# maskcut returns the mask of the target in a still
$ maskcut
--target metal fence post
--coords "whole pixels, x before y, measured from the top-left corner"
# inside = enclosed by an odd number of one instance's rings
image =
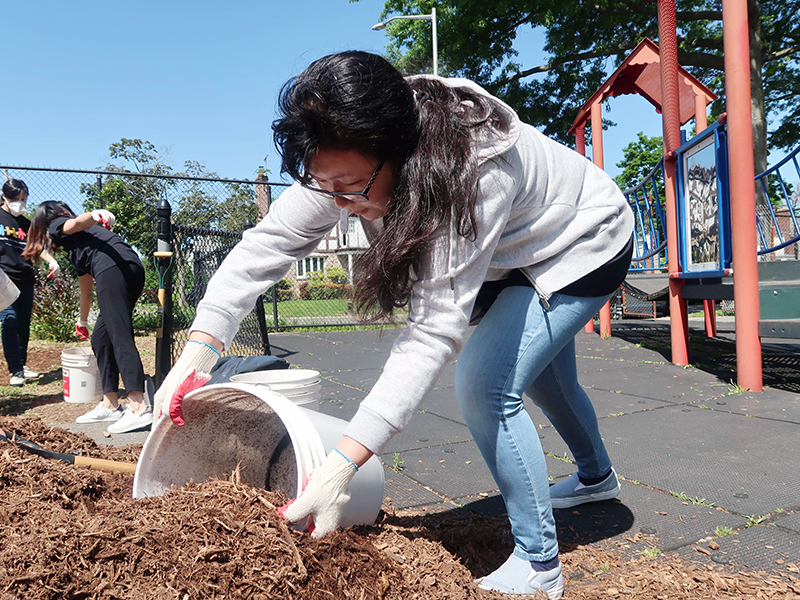
[[[274,325],[275,332],[279,332],[278,301],[278,294],[277,281],[273,286],[272,301]],[[271,186],[267,185],[267,192],[268,208],[270,208],[272,204]]]
[[[265,315],[264,302],[264,293],[257,298],[255,307],[262,343],[262,350],[264,355],[271,355],[271,350],[269,341]],[[243,232],[255,226],[249,219],[246,219],[243,225]],[[273,285],[273,296],[275,295],[276,291],[275,287]]]
[[[158,303],[159,324],[157,330],[156,348],[155,381],[156,387],[160,386],[171,368],[172,344],[172,292],[171,269],[173,257],[172,246],[171,207],[167,199],[162,199],[157,205],[157,247],[154,258],[159,276]]]

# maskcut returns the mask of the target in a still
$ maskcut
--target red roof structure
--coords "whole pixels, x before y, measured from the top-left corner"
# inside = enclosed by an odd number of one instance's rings
[[[615,71],[581,108],[568,133],[575,134],[577,129],[591,119],[591,105],[599,104],[607,98],[628,94],[639,94],[650,102],[660,114],[661,107],[660,54],[658,45],[648,38],[644,38]],[[702,102],[703,116],[707,105],[717,99],[716,95],[682,67],[678,66],[680,117],[681,126],[699,114],[700,101]],[[706,128],[706,123],[696,128],[698,132]]]

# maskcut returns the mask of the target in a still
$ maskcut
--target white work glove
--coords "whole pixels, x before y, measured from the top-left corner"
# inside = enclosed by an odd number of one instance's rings
[[[103,209],[99,209],[91,211],[91,215],[94,220],[100,225],[108,230],[112,229],[115,223],[115,218],[114,214],[107,210]]]
[[[180,426],[184,424],[181,409],[183,398],[187,393],[204,385],[210,377],[209,373],[220,357],[220,353],[210,345],[204,342],[189,340],[180,356],[155,394],[153,401],[153,413],[156,419],[168,414],[175,424]]]
[[[344,505],[351,499],[346,489],[358,469],[356,465],[338,450],[334,449],[320,466],[312,471],[306,486],[298,497],[279,509],[279,515],[286,520],[293,523],[299,522],[309,516],[313,519],[307,526],[313,538],[318,539],[331,532],[338,526]]]
[[[54,259],[48,262],[49,269],[49,273],[46,278],[50,279],[58,275],[60,271],[60,266],[58,262]]]

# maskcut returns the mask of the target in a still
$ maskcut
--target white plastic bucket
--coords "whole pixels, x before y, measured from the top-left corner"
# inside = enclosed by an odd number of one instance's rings
[[[269,385],[272,390],[294,388],[301,386],[318,383],[320,379],[320,374],[317,370],[301,369],[277,369],[273,370],[257,371],[252,372],[237,374],[230,377],[231,382],[243,382]]]
[[[103,396],[102,385],[95,357],[91,349],[87,347],[77,347],[63,350],[61,355],[64,398],[65,402],[78,403],[95,403],[101,401]]]
[[[133,485],[133,498],[163,495],[172,486],[183,486],[191,480],[201,482],[210,478],[226,476],[239,467],[242,482],[252,486],[283,492],[292,499],[302,491],[312,470],[319,465],[340,440],[347,422],[334,417],[299,407],[291,401],[265,387],[238,383],[221,383],[202,387],[185,396],[182,408],[186,424],[179,428],[168,418],[158,419],[144,444],[136,468]],[[380,509],[384,492],[384,472],[379,457],[373,456],[358,471],[348,487],[352,499],[344,506],[340,526],[374,523]]]
[[[318,410],[321,385],[318,371],[302,369],[275,370],[259,371],[237,374],[230,377],[230,381],[234,383],[243,383],[266,387],[272,391],[289,399],[296,404],[312,410]]]
[[[18,298],[20,294],[20,290],[8,276],[4,271],[0,270],[0,310],[4,310],[13,304]]]

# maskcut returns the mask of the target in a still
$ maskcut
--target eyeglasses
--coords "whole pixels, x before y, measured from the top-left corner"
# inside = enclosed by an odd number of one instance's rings
[[[301,186],[312,191],[322,194],[331,199],[340,198],[353,202],[360,203],[368,202],[369,198],[368,194],[379,174],[383,166],[385,161],[381,160],[368,181],[363,191],[357,192],[344,192],[330,191],[317,188],[302,181],[299,182]]]

